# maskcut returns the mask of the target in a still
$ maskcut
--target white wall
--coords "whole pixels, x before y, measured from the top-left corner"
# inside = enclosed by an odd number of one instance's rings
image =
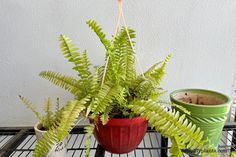
[[[110,35],[114,32],[117,14],[117,4],[115,0],[22,0],[0,0],[0,72],[1,76],[0,87],[0,126],[15,126],[32,125],[37,121],[30,111],[23,106],[17,97],[19,93],[29,98],[40,107],[40,103],[49,96],[53,98],[60,96],[63,101],[68,100],[71,96],[58,87],[54,87],[48,82],[38,77],[40,71],[49,69],[69,74],[74,74],[71,69],[71,64],[67,63],[61,54],[59,48],[58,39],[58,35],[62,33],[66,34],[71,37],[78,46],[82,49],[87,49],[91,59],[94,64],[102,64],[104,57],[104,48],[100,45],[98,40],[93,33],[87,27],[85,21],[92,18],[97,20],[103,27],[106,33]],[[220,91],[225,93],[231,95],[233,83],[234,75],[236,71],[236,1],[232,0],[153,0],[146,1],[135,0],[124,0],[124,10],[128,24],[137,30],[137,43],[136,48],[140,62],[144,69],[156,62],[164,58],[168,53],[172,53],[173,56],[167,70],[168,74],[163,83],[163,87],[169,91],[180,88],[196,87],[197,88],[206,88]]]

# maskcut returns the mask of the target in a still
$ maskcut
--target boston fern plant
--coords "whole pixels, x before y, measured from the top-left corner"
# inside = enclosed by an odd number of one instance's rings
[[[42,126],[42,130],[46,130],[45,131],[49,130],[51,126],[52,126],[55,121],[61,117],[61,111],[62,111],[59,107],[59,99],[57,99],[57,103],[56,110],[54,113],[52,110],[52,104],[53,106],[51,99],[49,98],[44,102],[43,107],[45,114],[46,115],[41,114],[32,103],[27,99],[26,98],[19,95],[19,97],[23,104],[25,104],[27,108],[29,108],[35,115],[39,121],[39,122]]]
[[[182,149],[196,149],[201,150],[210,149],[213,147],[205,140],[203,140],[203,132],[193,124],[186,119],[184,115],[180,115],[180,113],[174,109],[169,108],[161,102],[159,97],[163,92],[160,87],[160,83],[165,73],[165,67],[170,58],[169,54],[162,63],[156,63],[145,72],[141,74],[137,74],[135,64],[135,55],[133,47],[135,35],[135,31],[130,28],[123,27],[111,40],[107,39],[100,26],[94,20],[90,20],[86,23],[96,34],[105,48],[106,53],[105,64],[102,66],[98,66],[91,70],[91,65],[86,51],[80,52],[70,38],[64,35],[60,35],[59,39],[62,52],[64,56],[70,62],[74,64],[73,68],[78,74],[78,78],[51,71],[42,71],[39,75],[44,78],[61,87],[73,94],[76,100],[80,101],[86,98],[84,115],[88,116],[93,119],[100,117],[103,124],[107,123],[109,117],[130,117],[141,116],[147,119],[153,128],[164,136],[170,138],[172,142],[171,152],[172,156],[183,156]],[[88,138],[86,144],[87,149],[86,156],[89,156],[89,148],[90,144],[89,140],[95,126],[92,124],[86,128]]]
[[[84,103],[85,105],[89,99],[86,96],[84,99],[78,100],[73,100],[69,101],[66,105],[60,108],[59,106],[59,102],[57,102],[57,106],[55,112],[52,111],[52,102],[49,97],[46,101],[45,100],[44,107],[45,115],[40,114],[37,110],[35,106],[27,99],[21,96],[19,96],[23,103],[35,114],[39,121],[39,122],[42,126],[41,130],[46,131],[42,136],[41,138],[37,140],[36,146],[34,151],[33,153],[33,157],[41,157],[46,156],[46,155],[52,148],[55,144],[64,140],[69,134],[73,127],[76,123],[79,115],[81,111],[85,109]]]

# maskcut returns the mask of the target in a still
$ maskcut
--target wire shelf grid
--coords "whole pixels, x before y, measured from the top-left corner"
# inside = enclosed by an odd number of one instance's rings
[[[168,140],[164,138],[158,133],[148,128],[147,132],[144,137],[142,141],[137,148],[133,151],[129,153],[125,154],[112,154],[104,150],[97,142],[94,137],[92,137],[91,148],[91,157],[95,156],[96,157],[167,157],[170,147]],[[0,157],[28,157],[32,156],[32,153],[34,149],[36,141],[36,137],[32,128],[0,128]],[[67,157],[81,157],[85,156],[85,150],[84,146],[85,140],[85,136],[84,127],[78,127],[74,129],[68,137],[67,150]],[[236,123],[229,123],[225,125],[222,135],[221,141],[219,145],[218,151],[219,151],[222,157],[227,157],[231,156],[231,152],[236,150]],[[188,155],[186,154],[183,156],[188,157]]]

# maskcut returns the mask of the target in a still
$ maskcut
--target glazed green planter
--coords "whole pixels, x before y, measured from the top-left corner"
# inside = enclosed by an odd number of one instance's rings
[[[187,115],[187,118],[199,127],[200,127],[203,132],[204,130],[204,134],[203,138],[209,140],[211,144],[212,144],[217,148],[220,141],[222,131],[225,121],[226,121],[230,106],[230,98],[227,96],[221,93],[213,91],[201,89],[180,89],[182,90],[177,90],[173,92],[170,94],[170,98],[172,102],[185,108],[192,113],[190,114],[192,115]],[[183,114],[183,112],[179,110],[180,113]]]

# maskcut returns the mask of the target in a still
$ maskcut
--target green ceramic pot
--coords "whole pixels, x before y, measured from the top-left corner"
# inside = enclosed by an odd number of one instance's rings
[[[217,148],[220,141],[222,131],[225,121],[226,121],[230,106],[230,98],[227,96],[221,93],[213,91],[202,89],[180,89],[182,90],[177,90],[173,92],[170,94],[170,98],[172,102],[181,106],[185,108],[192,113],[190,114],[192,115],[187,115],[187,118],[199,127],[200,127],[203,132],[204,130],[204,139],[208,138],[211,144],[212,144]],[[180,110],[179,113],[183,114]]]

